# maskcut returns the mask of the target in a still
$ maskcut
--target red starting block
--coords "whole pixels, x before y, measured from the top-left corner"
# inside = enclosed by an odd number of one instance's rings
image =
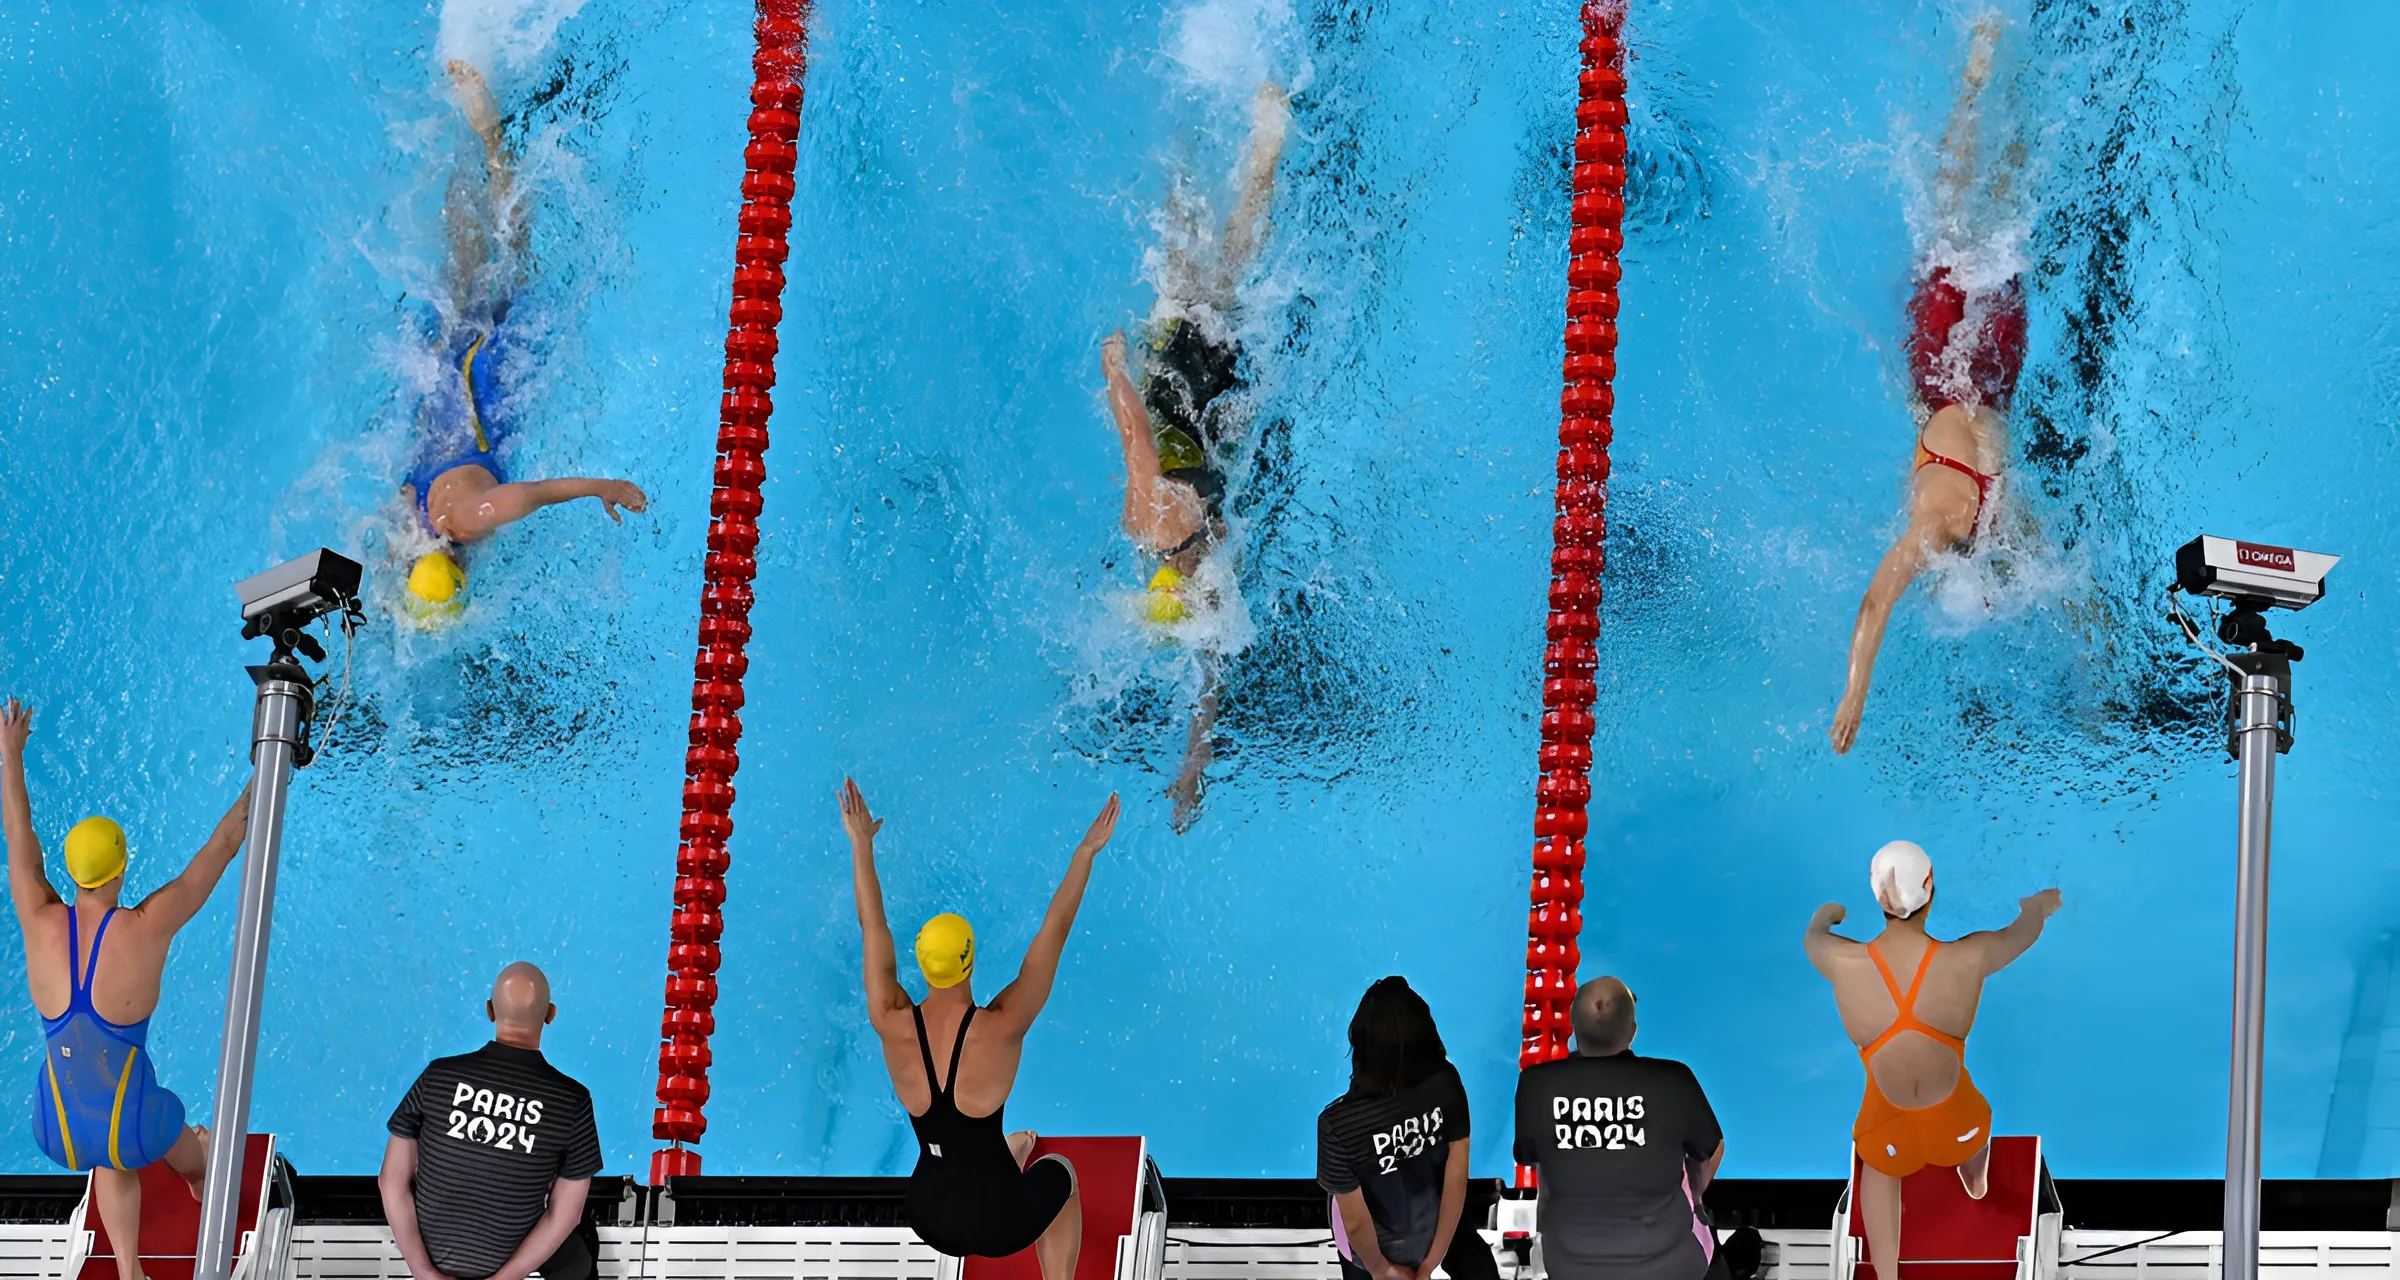
[[[1165,1204],[1158,1176],[1147,1155],[1146,1139],[1139,1137],[1044,1137],[1037,1140],[1032,1158],[1056,1153],[1074,1165],[1082,1212],[1082,1242],[1074,1280],[1148,1280],[1160,1274],[1163,1264]],[[968,1258],[962,1269],[963,1280],[1042,1280],[1034,1250],[1028,1249],[1004,1259]]]
[[[2055,1190],[2045,1168],[2038,1137],[1993,1137],[1986,1196],[1980,1201],[1968,1197],[1955,1169],[1929,1166],[1903,1180],[1899,1280],[2046,1280],[2056,1275],[2062,1219]],[[1850,1181],[1835,1212],[1833,1280],[1884,1280],[1867,1257],[1863,1219],[1855,1210],[1861,1165],[1853,1152]]]
[[[186,1182],[161,1161],[139,1171],[142,1190],[140,1244],[144,1273],[151,1280],[190,1280],[194,1272],[200,1209]],[[265,1276],[252,1257],[266,1235],[288,1232],[289,1206],[277,1209],[270,1233],[259,1232],[261,1206],[267,1204],[276,1166],[274,1136],[253,1133],[247,1137],[238,1211],[236,1275]],[[64,1274],[83,1280],[115,1280],[117,1272],[113,1249],[87,1180],[86,1194],[69,1219],[70,1253]]]

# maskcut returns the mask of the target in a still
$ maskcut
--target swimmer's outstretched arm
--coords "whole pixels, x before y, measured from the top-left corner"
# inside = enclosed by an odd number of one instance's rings
[[[846,778],[839,798],[843,824],[851,843],[856,907],[862,931],[864,987],[872,1020],[907,1011],[914,1006],[897,978],[896,949],[888,924],[874,860],[873,840],[883,821],[872,816],[855,782]]]
[[[1238,284],[1264,237],[1266,217],[1271,202],[1280,156],[1289,126],[1288,96],[1281,87],[1271,82],[1261,82],[1252,105],[1252,129],[1244,152],[1240,188],[1223,236],[1219,263],[1228,288]]]
[[[1973,948],[1980,960],[1982,972],[1988,975],[2005,967],[2019,957],[2037,941],[2048,917],[2060,909],[2064,899],[2058,889],[2050,888],[2020,900],[2020,915],[2013,923],[1999,930],[1981,931],[1966,936],[1959,942]]]
[[[171,935],[197,914],[246,840],[250,785],[246,785],[182,873],[149,895],[133,910],[147,925]]]
[[[24,778],[23,755],[30,731],[31,709],[12,697],[0,709],[0,825],[5,825],[10,893],[21,925],[28,925],[42,907],[60,904],[62,900],[45,874],[42,849],[31,824],[29,795]]]
[[[640,488],[626,481],[594,478],[561,478],[500,484],[447,503],[439,527],[451,537],[468,540],[482,537],[505,525],[524,518],[545,507],[588,497],[599,498],[611,519],[623,524],[618,507],[639,513],[646,509],[646,496]]]
[[[1119,799],[1113,792],[1076,848],[1040,928],[1029,947],[1017,977],[991,1001],[986,1012],[1001,1019],[1002,1026],[1020,1036],[1029,1029],[1050,995],[1063,949],[1087,885],[1094,858],[1111,837],[1120,811]]]
[[[1159,553],[1183,543],[1200,530],[1207,516],[1198,496],[1188,485],[1167,481],[1162,474],[1153,427],[1142,397],[1129,376],[1124,335],[1120,330],[1103,343],[1103,365],[1109,405],[1120,436],[1127,477],[1122,519],[1125,532],[1146,550]]]
[[[1213,760],[1214,728],[1222,692],[1222,682],[1214,655],[1204,655],[1205,674],[1204,687],[1187,730],[1187,746],[1177,777],[1166,792],[1172,801],[1171,826],[1178,834],[1187,832],[1196,821],[1206,770]]]
[[[1848,752],[1855,743],[1879,650],[1893,609],[1923,567],[1935,532],[1926,524],[1921,508],[1918,517],[1887,551],[1872,576],[1855,622],[1849,655],[1845,690],[1828,736],[1837,754]]]

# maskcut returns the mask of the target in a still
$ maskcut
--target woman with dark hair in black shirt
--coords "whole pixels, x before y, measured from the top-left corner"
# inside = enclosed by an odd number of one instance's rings
[[[1318,1181],[1332,1196],[1329,1211],[1346,1280],[1428,1280],[1438,1263],[1453,1280],[1498,1280],[1494,1257],[1473,1228],[1462,1223],[1467,1205],[1469,1116],[1463,1085],[1446,1052],[1427,1004],[1401,977],[1391,975],[1369,986],[1350,1024],[1352,1087],[1319,1115]]]

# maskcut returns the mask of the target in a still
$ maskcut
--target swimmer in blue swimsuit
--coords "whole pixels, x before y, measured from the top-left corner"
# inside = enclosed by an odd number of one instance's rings
[[[115,1249],[120,1280],[139,1280],[140,1168],[162,1160],[200,1196],[206,1163],[207,1131],[186,1126],[183,1102],[156,1082],[147,1043],[148,1024],[159,1002],[163,969],[173,937],[199,910],[246,838],[247,790],[235,801],[183,873],[128,910],[117,906],[127,860],[123,832],[107,817],[88,817],[68,832],[63,861],[78,887],[73,904],[62,901],[45,874],[42,847],[34,834],[23,764],[31,712],[12,698],[0,710],[0,827],[5,827],[9,888],[24,936],[30,990],[46,1036],[45,1058],[33,1080],[30,1125],[33,1141],[52,1161],[73,1172],[91,1171],[93,1198]]]
[[[644,491],[626,481],[576,477],[510,482],[497,456],[514,424],[509,392],[526,348],[510,319],[510,301],[522,256],[523,219],[515,219],[516,243],[504,254],[493,243],[511,208],[515,177],[496,104],[480,73],[465,62],[453,61],[447,67],[461,109],[482,142],[486,167],[480,191],[463,178],[453,183],[445,209],[449,246],[450,308],[428,340],[441,351],[443,373],[419,412],[420,437],[402,493],[427,531],[447,545],[418,558],[407,580],[412,611],[433,615],[458,608],[465,575],[455,549],[545,507],[593,496],[621,524],[620,507],[637,512],[647,509]]]
[[[1140,549],[1158,560],[1144,613],[1156,623],[1178,623],[1189,614],[1190,579],[1225,537],[1223,463],[1237,449],[1246,407],[1241,352],[1232,335],[1237,290],[1262,240],[1289,116],[1285,90],[1269,81],[1257,88],[1236,200],[1213,254],[1204,260],[1170,250],[1143,346],[1144,383],[1136,384],[1122,331],[1104,341],[1102,355],[1107,398],[1120,439],[1127,481],[1121,524]],[[1205,769],[1213,758],[1213,731],[1221,690],[1220,658],[1203,652],[1204,685],[1188,729],[1185,757],[1168,793],[1173,802],[1172,825],[1180,833],[1196,822]]]

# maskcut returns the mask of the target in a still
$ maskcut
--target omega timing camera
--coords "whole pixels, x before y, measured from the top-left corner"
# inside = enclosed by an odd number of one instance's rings
[[[2340,557],[2283,547],[2204,535],[2180,547],[2176,554],[2176,585],[2186,593],[2211,595],[2232,601],[2238,609],[2256,611],[2276,607],[2298,610],[2323,598],[2327,576]]]
[[[325,658],[324,650],[302,629],[324,615],[337,612],[357,613],[363,570],[360,564],[323,548],[236,583],[235,589],[242,602],[243,638],[272,637],[279,656],[296,648],[318,662]]]

